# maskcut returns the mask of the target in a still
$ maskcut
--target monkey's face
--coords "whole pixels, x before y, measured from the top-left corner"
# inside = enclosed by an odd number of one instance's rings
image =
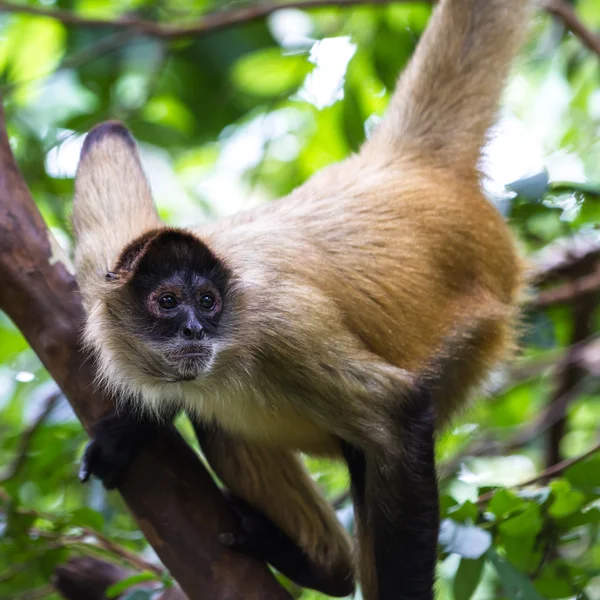
[[[124,250],[117,265],[115,278],[122,279],[124,271],[126,279],[119,304],[111,310],[125,331],[123,337],[132,336],[129,346],[136,355],[133,360],[147,374],[166,381],[193,380],[210,370],[220,336],[219,323],[223,314],[228,276],[225,268],[203,243],[192,235],[172,230],[166,230],[153,237],[137,240]]]
[[[168,365],[184,380],[195,378],[210,365],[213,355],[213,346],[218,330],[218,324],[222,309],[222,297],[214,283],[197,272],[191,270],[173,272],[163,279],[136,278],[134,295],[138,300],[140,321],[144,323],[142,331],[146,332],[144,336],[151,347],[159,349]]]

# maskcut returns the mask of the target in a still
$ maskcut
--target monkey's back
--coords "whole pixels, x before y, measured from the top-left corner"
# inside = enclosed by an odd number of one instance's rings
[[[521,266],[509,231],[498,212],[482,197],[476,173],[465,179],[417,160],[375,161],[358,156],[326,169],[286,198],[230,218],[202,232],[217,253],[227,257],[234,271],[254,280],[254,292],[262,303],[273,302],[282,328],[291,327],[297,340],[299,323],[307,319],[322,322],[321,337],[331,322],[340,322],[353,333],[357,346],[386,362],[414,374],[438,377],[440,370],[451,368],[462,379],[448,386],[448,373],[442,377],[455,399],[444,402],[450,411],[463,400],[468,388],[480,382],[490,368],[503,359],[512,344],[515,308],[521,284]],[[285,303],[277,304],[278,289],[285,289]],[[468,369],[460,367],[462,355],[472,364]],[[312,329],[304,335],[318,335]]]

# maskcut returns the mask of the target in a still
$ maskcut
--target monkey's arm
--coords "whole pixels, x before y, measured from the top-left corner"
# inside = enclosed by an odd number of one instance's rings
[[[343,452],[351,474],[352,490],[362,555],[364,596],[381,600],[433,600],[439,521],[438,493],[434,459],[434,440],[435,416],[432,398],[427,390],[417,390],[400,399],[394,409],[392,429],[395,435],[396,444],[385,452],[362,449],[355,445],[343,443]]]
[[[346,596],[354,591],[354,577],[350,541],[330,506],[320,493],[298,458],[290,451],[277,448],[266,448],[231,436],[216,426],[194,425],[195,429],[204,454],[217,475],[230,490],[230,503],[242,520],[242,539],[232,540],[232,545],[257,555],[301,586],[313,588],[333,596]]]
[[[313,588],[334,596],[346,596],[354,590],[354,583],[348,540],[324,499],[318,498],[316,489],[294,457],[282,453],[252,452],[252,448],[198,425],[194,425],[198,438],[217,473],[233,491],[223,493],[238,520],[237,529],[222,536],[223,543],[232,549],[248,553],[272,565],[301,586]],[[116,488],[126,480],[128,470],[144,446],[161,433],[173,428],[172,421],[176,414],[175,410],[159,423],[148,415],[134,415],[128,412],[110,413],[93,427],[93,438],[87,445],[79,472],[80,480],[85,482],[93,475],[102,481],[107,489]],[[276,508],[274,517],[286,516],[286,524],[295,523],[297,539],[293,539],[280,527],[247,502],[242,496],[253,501],[258,491],[265,496],[265,501],[256,503],[271,518],[270,511],[263,509],[269,501]],[[258,471],[262,466],[266,469],[265,474]],[[251,480],[255,483],[245,488]],[[276,462],[279,467],[272,470]],[[310,548],[309,554],[303,548]]]

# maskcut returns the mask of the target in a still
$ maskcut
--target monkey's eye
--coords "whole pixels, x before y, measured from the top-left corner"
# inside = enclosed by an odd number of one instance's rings
[[[213,296],[209,294],[203,294],[200,298],[199,302],[201,307],[204,309],[209,310],[213,308],[215,304],[215,300]]]
[[[177,300],[176,300],[175,296],[169,293],[165,293],[158,298],[158,303],[161,308],[165,310],[171,310],[175,308],[178,304]]]

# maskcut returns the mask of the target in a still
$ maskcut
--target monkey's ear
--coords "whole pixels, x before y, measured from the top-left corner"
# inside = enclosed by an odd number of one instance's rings
[[[87,278],[105,277],[124,247],[144,233],[156,229],[162,225],[154,206],[148,181],[143,171],[134,138],[123,124],[110,120],[95,127],[85,139],[75,180],[75,196],[73,208],[73,223],[77,243],[75,255],[80,284],[83,288]]]

